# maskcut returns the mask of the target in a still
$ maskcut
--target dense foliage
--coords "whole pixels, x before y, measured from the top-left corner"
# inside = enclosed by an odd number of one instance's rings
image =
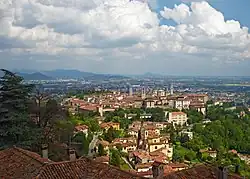
[[[40,92],[36,93],[34,86],[24,84],[22,78],[6,70],[2,70],[4,73],[0,80],[0,148],[2,149],[14,146],[13,145],[28,149],[36,152],[40,152],[41,146],[43,143],[49,144],[50,155],[52,160],[56,161],[64,159],[63,152],[57,152],[60,151],[65,151],[61,144],[68,143],[70,136],[73,132],[73,126],[68,120],[68,113],[54,100],[44,96]]]
[[[245,176],[250,176],[249,167],[242,161],[240,161],[239,157],[235,154],[228,152],[232,149],[245,153],[250,151],[250,132],[249,128],[250,122],[249,117],[247,114],[247,109],[241,107],[236,108],[232,108],[231,104],[227,104],[223,106],[212,106],[208,107],[207,114],[207,118],[212,121],[209,123],[203,124],[201,120],[196,121],[194,125],[192,130],[194,134],[193,139],[189,140],[184,140],[184,136],[179,133],[178,129],[165,129],[165,132],[170,132],[172,141],[175,145],[173,160],[181,162],[187,160],[193,162],[208,162],[231,167],[232,168],[237,165],[239,165],[241,174]],[[217,151],[217,157],[213,158],[206,153],[200,153],[200,149],[207,149],[211,147],[211,150]],[[245,110],[246,115],[239,115]],[[192,111],[186,111],[189,115],[193,113]]]
[[[21,146],[27,148],[29,148],[36,143],[39,135],[39,132],[35,122],[30,120],[27,106],[28,106],[30,94],[32,90],[32,86],[22,84],[23,79],[8,71],[2,70],[5,74],[0,80],[0,148],[4,148],[9,147],[13,145]]]

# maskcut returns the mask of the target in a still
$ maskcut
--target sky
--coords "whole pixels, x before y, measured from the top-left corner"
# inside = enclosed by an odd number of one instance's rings
[[[91,72],[117,74],[140,74],[148,72],[168,75],[227,76],[250,76],[250,10],[250,0],[209,0],[205,1],[199,0],[17,0],[0,0],[0,68],[15,69],[49,70],[58,69],[76,69]]]

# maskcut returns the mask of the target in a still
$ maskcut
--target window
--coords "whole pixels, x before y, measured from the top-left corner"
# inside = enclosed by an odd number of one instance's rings
[[[155,149],[157,149],[157,146],[155,146]]]
[[[154,140],[154,143],[156,143],[156,140]]]

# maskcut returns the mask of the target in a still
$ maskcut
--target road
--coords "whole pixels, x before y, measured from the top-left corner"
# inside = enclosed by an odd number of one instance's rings
[[[103,134],[101,133],[103,132],[100,132],[94,135],[92,140],[89,145],[89,149],[88,156],[93,157],[93,155],[97,153],[98,151],[96,144],[97,144],[98,140],[98,136]],[[96,148],[96,153],[94,150],[95,146]]]
[[[126,162],[124,163],[128,164],[128,165],[132,170],[133,168],[130,163],[129,163],[125,157],[122,157],[122,159]]]

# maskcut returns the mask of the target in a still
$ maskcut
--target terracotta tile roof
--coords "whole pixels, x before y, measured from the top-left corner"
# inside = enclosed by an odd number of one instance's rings
[[[50,164],[46,165],[42,170],[37,178],[40,179],[112,179],[137,179],[142,178],[132,173],[127,172],[103,163],[99,163],[89,159],[86,158],[78,160],[71,162],[62,162]]]
[[[93,160],[99,163],[102,163],[109,162],[110,159],[109,156],[99,156],[101,157],[97,157]]]
[[[42,159],[38,154],[15,147],[0,151],[0,178],[11,179],[28,179],[32,178],[43,179],[111,179],[136,179],[143,178],[138,176],[134,173],[123,171],[118,168],[114,167],[85,158],[80,159],[75,161],[53,162],[47,159]]]
[[[147,162],[149,163],[140,163],[135,165],[135,168],[138,169],[143,169],[152,167],[153,163],[151,162]]]
[[[0,164],[1,162],[0,169],[0,178],[31,178],[37,175],[39,171],[46,163],[51,162],[50,160],[42,158],[41,156],[33,152],[28,151],[17,147],[13,147],[2,151],[0,151]]]
[[[187,164],[181,163],[170,163],[167,165],[173,168],[173,169],[176,168],[186,168],[189,166]]]
[[[120,125],[120,123],[110,122],[104,123],[106,122],[102,123],[101,123],[100,127],[102,128],[113,127],[115,125]]]
[[[89,111],[96,111],[98,106],[99,105],[81,105],[79,108],[79,109]]]
[[[186,115],[186,113],[182,112],[171,112],[172,116],[181,115]]]
[[[145,125],[145,130],[156,130],[157,128],[153,125],[147,125],[146,127]]]
[[[218,174],[219,170],[217,167],[205,165],[201,164],[193,167],[189,169],[178,171],[177,172],[173,172],[165,176],[164,175],[164,179],[216,179],[218,178]],[[237,175],[233,175],[229,174],[227,178],[230,179],[241,179],[243,178]]]
[[[137,150],[139,151],[134,151],[133,154],[134,156],[139,158],[142,159],[146,158],[149,159],[151,158],[148,152],[144,151],[141,151]]]
[[[78,131],[84,130],[89,128],[88,127],[87,125],[77,125],[79,126],[75,126],[75,130]]]

